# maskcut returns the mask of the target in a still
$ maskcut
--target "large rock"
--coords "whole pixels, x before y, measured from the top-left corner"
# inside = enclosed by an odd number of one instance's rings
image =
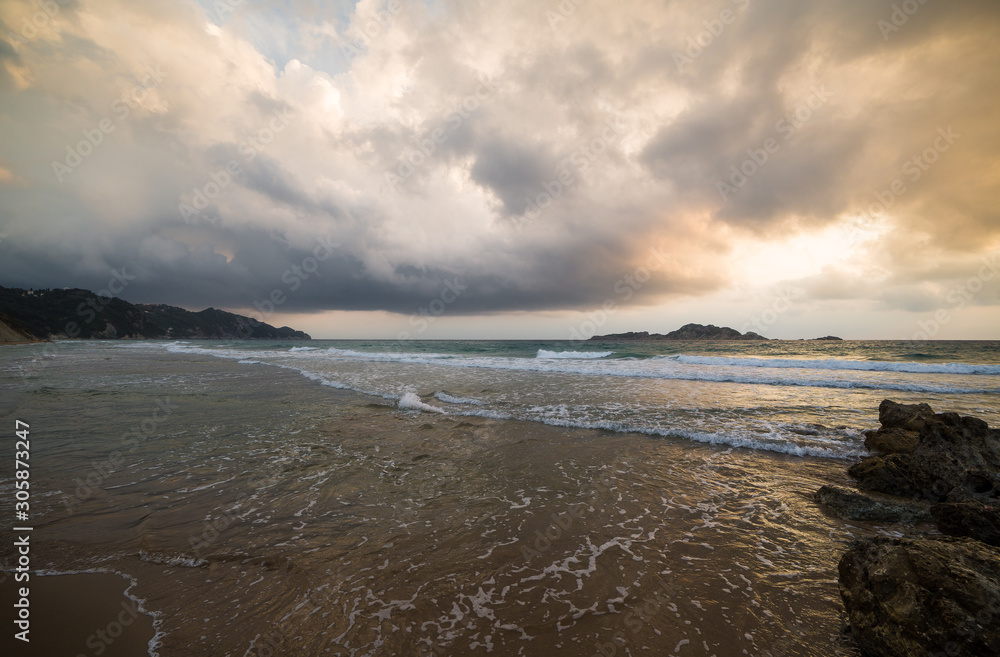
[[[917,448],[921,431],[925,425],[927,419],[934,416],[932,408],[926,404],[906,405],[896,403],[890,400],[884,400],[879,407],[879,420],[882,427],[876,431],[865,432],[865,447],[871,451],[884,455],[897,453],[910,454]]]
[[[927,502],[917,502],[875,494],[867,494],[837,486],[827,485],[820,488],[815,495],[816,500],[826,505],[841,519],[886,522],[929,522],[934,521]]]
[[[865,447],[870,451],[884,455],[895,454],[912,454],[919,444],[920,432],[895,427],[865,432]]]
[[[848,613],[851,628],[864,654],[882,657],[910,657],[914,655],[984,656],[1000,654],[1000,550],[975,540],[963,538],[926,539],[877,537],[855,541],[839,563],[841,594]]]
[[[1000,506],[1000,472],[992,472],[981,470],[974,470],[965,474],[964,478],[947,493],[947,502],[957,502],[973,500],[977,500],[989,505]]]
[[[927,404],[903,405],[886,400],[878,407],[882,428],[866,435],[866,447],[882,455],[867,458],[849,468],[849,474],[857,479],[861,490],[908,497],[918,497],[936,502],[974,500],[989,504],[1000,501],[1000,431],[990,428],[981,420],[952,413],[935,414]]]
[[[879,421],[883,429],[897,428],[912,431],[920,432],[927,419],[934,416],[932,408],[926,403],[911,405],[899,404],[890,400],[883,400],[879,407]]]
[[[965,536],[973,538],[996,547],[1000,547],[1000,507],[988,506],[976,501],[936,504],[932,506],[930,511],[937,523],[938,528],[942,533],[954,536]]]
[[[920,435],[920,443],[913,452],[909,470],[914,484],[925,498],[943,502],[953,490],[964,486],[970,473],[979,473],[988,478],[995,478],[1000,471],[1000,430],[990,429],[984,421],[971,417],[964,417],[954,413],[941,413],[925,419]],[[979,494],[973,490],[966,491],[972,499],[988,502],[995,491],[995,487]]]
[[[916,497],[919,493],[919,489],[915,484],[911,474],[912,460],[911,456],[903,454],[892,454],[884,457],[875,456],[866,458],[850,467],[847,473],[858,481],[858,487],[862,490],[906,497]]]

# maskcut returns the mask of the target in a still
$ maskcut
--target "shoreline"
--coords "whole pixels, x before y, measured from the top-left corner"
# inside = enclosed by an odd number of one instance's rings
[[[40,374],[39,384],[58,382],[58,394],[30,394],[20,406],[48,418],[47,456],[39,453],[40,488],[63,496],[38,499],[37,564],[60,570],[112,569],[134,580],[134,590],[161,623],[161,655],[254,654],[271,640],[289,655],[379,649],[408,655],[427,645],[457,656],[482,654],[486,635],[500,654],[592,655],[595,644],[637,652],[705,641],[719,657],[794,651],[798,645],[827,646],[831,655],[855,656],[839,639],[844,614],[838,599],[835,556],[850,538],[900,530],[897,524],[842,521],[812,499],[819,485],[849,483],[843,460],[705,443],[688,438],[397,408],[397,402],[323,384],[291,369],[250,365],[208,354],[112,348],[88,350]],[[66,514],[62,500],[89,476],[94,458],[117,447],[121,429],[148,419],[157,427]],[[54,419],[75,408],[89,409],[84,433],[70,416],[62,427]],[[329,609],[357,612],[350,623]],[[451,612],[458,608],[465,623],[452,626]],[[93,363],[101,363],[101,384],[94,384]],[[169,415],[163,416],[157,401],[168,399]]]
[[[99,654],[103,657],[134,657],[138,654],[155,655],[158,619],[145,611],[145,601],[130,594],[137,582],[119,573],[96,571],[58,572],[32,571],[28,583],[18,583],[8,576],[0,584],[0,594],[5,599],[16,599],[19,587],[28,587],[31,613],[29,643],[18,642],[5,632],[5,639],[18,655],[45,657],[52,655],[88,655]]]
[[[292,371],[251,376],[303,404],[318,400],[332,413],[309,435],[288,436],[288,450],[300,445],[334,445],[361,460],[406,466],[401,490],[384,477],[339,483],[330,493],[337,495],[301,517],[306,531],[330,512],[349,513],[356,507],[367,520],[362,531],[346,535],[323,529],[309,552],[288,545],[291,534],[282,529],[274,538],[253,539],[250,520],[227,515],[251,490],[235,483],[174,500],[168,510],[192,526],[171,539],[124,533],[111,543],[65,542],[73,527],[53,525],[38,537],[42,565],[85,569],[95,558],[136,581],[136,592],[163,622],[161,656],[257,652],[246,642],[259,633],[258,647],[269,641],[287,646],[303,634],[301,654],[318,654],[325,629],[314,625],[320,617],[301,612],[282,622],[305,599],[324,609],[339,599],[314,590],[317,582],[351,581],[361,567],[377,573],[386,556],[398,561],[387,598],[409,600],[415,587],[441,581],[423,595],[449,605],[481,587],[488,575],[447,576],[464,562],[516,589],[522,568],[542,573],[584,548],[578,568],[586,566],[587,543],[621,542],[631,552],[639,548],[617,527],[622,519],[646,516],[644,509],[666,495],[677,503],[664,538],[704,532],[702,508],[732,508],[737,515],[726,521],[726,532],[737,530],[750,502],[764,513],[805,513],[810,525],[839,527],[810,501],[814,482],[845,478],[840,461],[696,443],[685,439],[546,425],[532,421],[450,416],[401,410],[354,391],[324,388]],[[570,654],[560,637],[570,631],[605,643],[625,641],[632,651],[661,645],[660,631],[672,646],[684,638],[663,613],[635,630],[623,623],[628,609],[657,610],[657,605],[676,604],[687,619],[709,612],[705,627],[750,623],[760,635],[754,652],[791,646],[770,620],[741,616],[723,579],[717,583],[710,572],[725,569],[726,551],[750,568],[757,546],[735,551],[712,532],[698,540],[715,548],[707,552],[695,542],[668,542],[638,562],[617,547],[603,553],[593,574],[576,576],[600,599],[621,597],[615,587],[629,587],[623,612],[612,616],[587,614],[577,619],[534,621],[532,654]],[[804,605],[823,618],[837,618],[838,610],[810,591],[818,586],[834,596],[832,560],[817,573],[777,582],[747,570],[759,595],[769,599],[803,578]],[[464,521],[447,519],[459,511],[453,500],[468,479],[492,489],[471,509],[489,500],[494,512],[512,519],[493,526],[479,511],[468,520],[487,525],[466,534]],[[258,607],[241,610],[235,635],[228,640],[210,639],[231,612],[220,602],[257,581]],[[415,636],[383,635],[376,622],[365,620],[352,628],[335,623],[336,635],[348,630],[362,644],[386,640],[401,654],[416,654]],[[168,354],[177,371],[191,370],[197,362],[221,374],[247,372],[235,362],[195,355]],[[268,493],[267,504],[279,504],[279,518],[256,531],[276,531],[277,522],[297,526],[308,496],[298,494],[288,503]],[[392,538],[394,524],[423,518],[442,528],[442,539]],[[207,515],[227,522],[193,563],[187,537],[202,532],[199,519]],[[113,478],[102,497],[81,505],[69,522],[80,523],[129,490]],[[412,623],[415,631],[435,620],[436,605],[423,597],[414,610],[395,609],[393,621]],[[552,472],[578,462],[586,495],[548,483]],[[717,655],[737,655],[741,639],[722,630],[705,638],[723,645]],[[800,631],[835,636],[840,620],[803,622]],[[496,600],[496,615],[512,623],[521,607]],[[498,634],[500,654],[514,653],[523,640]],[[453,642],[442,655],[482,654]],[[518,594],[527,605],[551,606],[526,590]],[[192,490],[228,477],[214,475],[183,486]],[[712,597],[706,612],[688,602],[691,596],[703,599],[708,591]],[[576,590],[575,578],[562,584],[548,576],[540,583]],[[390,511],[387,516],[365,502],[371,496]],[[407,514],[393,520],[411,496],[417,501]],[[634,573],[619,582],[618,563]],[[128,528],[135,522],[126,516],[114,525]],[[715,567],[689,569],[707,558]],[[336,551],[324,547],[314,559],[311,551],[332,542]],[[645,565],[650,558],[667,560],[662,566]],[[580,517],[565,514],[583,502]],[[228,400],[229,392],[217,389],[212,396]],[[783,502],[766,499],[778,488]],[[453,532],[462,537],[457,543],[444,539]],[[478,535],[494,531],[481,546]],[[173,526],[169,515],[156,525]],[[540,543],[537,531],[554,538]],[[337,554],[351,564],[339,568]],[[129,516],[149,513],[145,505]],[[408,570],[429,560],[413,575]],[[666,591],[672,603],[654,592]],[[292,484],[312,470],[290,478]],[[581,609],[594,603],[578,600]],[[164,492],[178,486],[165,482]]]

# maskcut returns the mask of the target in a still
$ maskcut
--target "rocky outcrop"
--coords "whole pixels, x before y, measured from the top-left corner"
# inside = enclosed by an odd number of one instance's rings
[[[930,510],[930,503],[913,501],[881,495],[863,493],[839,486],[827,485],[819,489],[815,495],[817,501],[829,507],[840,519],[887,522],[929,522],[933,520]]]
[[[916,496],[917,490],[913,482],[910,469],[912,464],[912,457],[907,454],[892,454],[884,457],[869,457],[854,465],[849,468],[848,474],[858,481],[858,486],[861,490],[886,494],[909,497]]]
[[[884,455],[895,454],[912,454],[919,443],[919,432],[907,430],[900,428],[892,428],[866,432],[865,447],[870,451]]]
[[[977,418],[960,416],[955,413],[942,413],[929,418],[920,433],[920,442],[912,455],[911,470],[914,482],[924,497],[938,501],[958,501],[964,499],[976,499],[985,503],[1000,502],[996,495],[998,491],[995,485],[979,490],[975,482],[970,480],[982,479],[995,482],[1000,470],[1000,430],[990,429],[985,422]]]
[[[903,405],[886,400],[879,406],[880,429],[866,433],[865,446],[877,453],[851,466],[848,473],[857,480],[861,492],[832,486],[821,487],[815,498],[844,519],[888,522],[933,520],[944,537],[871,538],[855,541],[839,563],[841,593],[852,630],[865,656],[900,657],[918,654],[975,655],[1000,655],[1000,481],[1000,432],[978,419],[951,413],[935,414],[927,404]]]
[[[928,419],[934,416],[933,409],[926,403],[911,405],[899,404],[890,400],[883,400],[879,407],[879,420],[881,427],[880,431],[884,430],[899,429],[913,431],[919,433]]]
[[[1000,508],[990,506],[974,501],[935,504],[931,508],[931,512],[941,532],[953,536],[972,537],[995,547],[1000,547]]]
[[[881,429],[866,434],[866,447],[882,455],[867,458],[849,468],[849,474],[858,481],[858,487],[863,490],[930,500],[934,502],[976,500],[989,505],[1000,502],[1000,433],[981,420],[952,413],[935,414],[927,404],[903,405],[886,400],[879,406]]]
[[[842,341],[843,339],[839,337],[830,335],[826,336],[820,337],[819,338],[815,338],[814,340],[821,341]]]
[[[595,336],[589,340],[614,341],[648,341],[671,340],[725,340],[729,341],[736,340],[746,341],[751,340],[769,340],[754,332],[743,333],[728,327],[719,327],[712,325],[703,325],[691,323],[667,334],[651,334],[647,332],[632,332]]]
[[[981,542],[964,538],[922,539],[877,537],[854,542],[839,563],[840,587],[852,631],[864,654],[886,657],[905,657],[942,654],[975,656],[1000,655],[1000,551]]]

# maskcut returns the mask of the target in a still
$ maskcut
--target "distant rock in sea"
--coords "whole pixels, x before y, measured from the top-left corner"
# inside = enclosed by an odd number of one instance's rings
[[[754,332],[741,333],[734,329],[727,327],[719,327],[712,325],[705,325],[690,323],[668,334],[651,334],[645,331],[641,332],[630,332],[590,337],[591,341],[646,341],[669,340],[736,340],[747,341],[768,339]]]
[[[212,308],[194,312],[177,307],[159,304],[132,304],[118,298],[101,296],[84,289],[27,290],[0,287],[0,317],[5,327],[0,329],[0,342],[31,341],[37,338],[54,339],[78,338],[95,339],[311,339],[308,334],[288,327],[277,328],[255,319]],[[17,336],[28,336],[26,340],[17,340]]]
[[[842,338],[835,336],[830,335],[813,339],[816,341],[842,341]]]

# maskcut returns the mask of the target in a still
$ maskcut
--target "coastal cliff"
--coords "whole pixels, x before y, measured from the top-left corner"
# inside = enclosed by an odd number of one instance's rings
[[[311,339],[308,334],[288,327],[278,328],[252,318],[212,308],[196,312],[163,304],[133,304],[118,298],[101,296],[84,289],[32,290],[0,287],[0,316],[7,330],[3,330],[3,335],[10,335],[12,339],[1,340],[7,342],[73,338],[96,339]],[[27,339],[15,339],[20,335]]]
[[[4,314],[0,313],[0,344],[11,344],[35,342],[39,341],[36,337],[31,334],[16,320]]]

